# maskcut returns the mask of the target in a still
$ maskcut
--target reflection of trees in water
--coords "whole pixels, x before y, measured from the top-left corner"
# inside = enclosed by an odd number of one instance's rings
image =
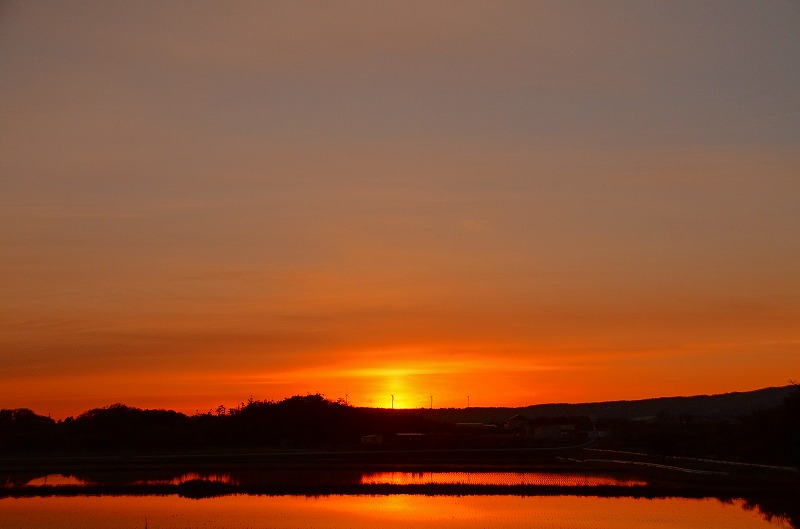
[[[7,488],[24,486],[29,482],[37,478],[42,477],[46,474],[38,473],[24,472],[22,473],[6,473],[0,474],[0,487]]]
[[[294,470],[255,470],[207,471],[188,468],[171,469],[117,470],[112,471],[104,470],[72,472],[68,474],[81,483],[70,485],[79,490],[83,486],[119,487],[134,485],[178,485],[190,482],[199,482],[218,483],[236,487],[256,488],[260,486],[349,485],[361,483],[362,473],[354,471]],[[49,476],[61,476],[61,474],[38,472],[0,474],[0,486],[7,488],[27,487],[32,481],[45,479]]]
[[[788,498],[784,497],[761,497],[757,498],[745,498],[743,508],[750,510],[757,510],[763,515],[766,520],[771,522],[776,519],[782,519],[787,521],[794,528],[800,529],[800,503],[797,498],[792,497]]]

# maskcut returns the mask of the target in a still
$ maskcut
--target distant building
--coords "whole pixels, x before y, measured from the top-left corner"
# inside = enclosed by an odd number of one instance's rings
[[[516,435],[529,436],[531,433],[531,427],[529,419],[519,414],[517,414],[507,420],[504,425],[504,429]]]
[[[587,432],[594,430],[592,422],[589,417],[583,416],[563,416],[561,417],[544,417],[535,419],[531,421],[533,436],[535,439],[545,441],[569,441],[571,442],[587,438]]]
[[[368,435],[361,436],[361,445],[378,445],[383,443],[383,439],[382,435],[378,434],[372,434]]]
[[[395,438],[398,443],[402,445],[415,445],[423,443],[426,439],[426,434],[422,433],[396,433]]]
[[[549,440],[566,439],[574,439],[576,436],[576,429],[574,424],[551,424],[547,425],[534,426],[533,435],[535,439]]]
[[[608,436],[609,432],[604,430],[591,430],[587,432],[587,438],[590,440],[595,440],[604,438]]]
[[[497,425],[493,424],[478,423],[470,422],[461,422],[456,424],[456,428],[460,430],[486,431],[495,431],[498,429]]]

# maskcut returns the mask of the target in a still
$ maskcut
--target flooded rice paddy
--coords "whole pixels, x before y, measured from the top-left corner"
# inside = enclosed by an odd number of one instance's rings
[[[691,529],[795,528],[790,518],[764,512],[760,504],[742,499],[666,497],[643,497],[641,492],[648,482],[626,475],[531,472],[394,472],[240,471],[235,473],[191,472],[157,475],[118,474],[5,476],[0,485],[5,494],[0,500],[0,527],[12,529],[80,528],[183,529],[191,528],[272,529],[321,528],[325,529],[364,528],[519,528],[556,529],[586,528]],[[270,493],[243,493],[249,483],[306,483],[310,481],[331,485],[336,492],[354,484],[357,492],[312,494],[286,492]],[[182,492],[184,484],[222,485],[222,492],[193,497]],[[486,486],[509,486],[523,492],[486,492]],[[431,492],[409,493],[415,486],[439,486]],[[556,492],[529,493],[537,487],[556,488]],[[459,487],[457,493],[444,492],[449,484]],[[126,493],[127,487],[136,487],[137,493]],[[102,490],[123,490],[111,494]],[[608,495],[608,487],[618,491]]]
[[[576,529],[580,528],[609,529],[681,529],[685,528],[726,529],[785,528],[792,527],[786,520],[778,518],[767,519],[756,510],[747,507],[743,500],[667,498],[653,499],[557,496],[428,496],[398,494],[394,495],[263,496],[235,495],[198,499],[173,496],[95,496],[12,498],[0,499],[0,527],[19,529],[96,529],[112,527],[123,529],[185,529],[189,528],[274,529],[320,528],[328,529],[363,528],[399,529],[408,527],[445,529],[498,528]]]

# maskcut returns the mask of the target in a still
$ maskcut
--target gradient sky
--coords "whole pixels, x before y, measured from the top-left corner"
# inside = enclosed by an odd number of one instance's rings
[[[748,390],[800,380],[800,4],[794,1],[558,1],[540,2],[348,1],[326,2],[2,2],[0,15],[0,408],[28,407],[60,418],[114,402],[195,412],[252,398],[272,400],[315,391],[359,405],[403,407],[434,406],[481,406],[624,399]]]

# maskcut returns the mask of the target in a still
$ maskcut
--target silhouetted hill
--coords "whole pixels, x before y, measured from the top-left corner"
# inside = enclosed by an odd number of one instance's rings
[[[664,397],[640,400],[583,403],[572,404],[560,403],[534,405],[515,408],[502,407],[486,408],[420,410],[426,418],[444,422],[501,424],[513,415],[520,414],[530,419],[546,417],[571,416],[591,416],[601,419],[630,419],[663,415],[683,415],[716,419],[734,419],[752,412],[779,406],[788,395],[797,389],[795,385],[765,388],[753,391],[683,397]]]

